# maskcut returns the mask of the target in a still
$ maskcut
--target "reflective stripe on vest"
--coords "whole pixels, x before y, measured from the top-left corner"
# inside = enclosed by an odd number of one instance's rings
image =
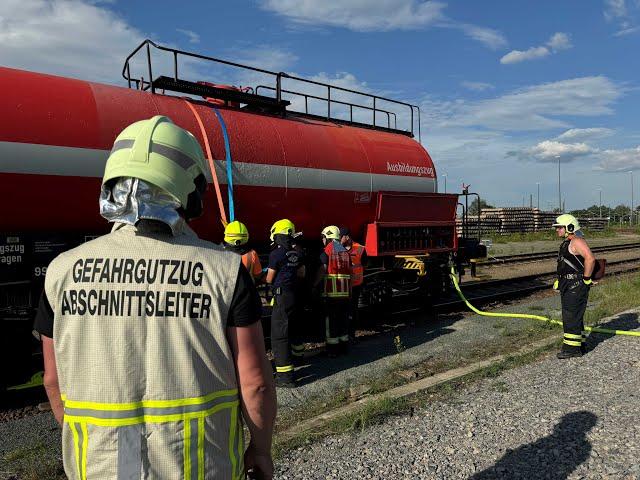
[[[62,447],[65,472],[71,480],[90,478],[137,479],[148,474],[156,478],[238,478],[242,473],[241,435],[236,374],[230,347],[226,338],[226,311],[233,297],[241,261],[240,256],[197,238],[186,226],[173,236],[148,223],[141,222],[136,226],[116,224],[112,232],[55,258],[47,270],[45,289],[56,319],[54,326],[55,350],[60,388],[66,395]],[[82,294],[86,298],[93,294],[92,300],[80,303]]]
[[[351,275],[339,274],[328,274],[324,276],[325,284],[324,292],[325,296],[333,298],[340,298],[349,297],[350,293]]]
[[[326,246],[324,251],[328,257],[327,272],[324,276],[324,295],[333,298],[348,298],[350,295],[352,270],[350,253],[346,249],[342,249],[336,252],[334,240]]]
[[[352,265],[352,286],[358,286],[363,283],[364,273],[364,267],[362,264],[362,256],[364,252],[364,247],[358,243],[354,242],[351,249],[349,251],[351,257]]]
[[[142,432],[139,428],[141,424],[183,422],[183,438],[184,480],[205,479],[204,457],[205,453],[205,418],[227,409],[230,411],[229,452],[233,479],[241,478],[243,472],[239,472],[239,460],[244,451],[243,440],[237,423],[239,403],[237,389],[214,392],[206,396],[171,400],[149,400],[127,403],[102,403],[77,401],[64,398],[64,421],[68,424],[73,436],[78,476],[82,480],[87,479],[87,450],[90,439],[87,424],[99,428],[116,428],[118,433],[118,479],[139,478],[142,466]]]

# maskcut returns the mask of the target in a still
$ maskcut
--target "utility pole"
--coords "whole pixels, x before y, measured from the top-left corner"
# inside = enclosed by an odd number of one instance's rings
[[[634,224],[633,223],[634,205],[634,188],[633,175],[633,171],[630,171],[631,183],[631,206],[630,221],[630,225]]]
[[[557,155],[556,157],[558,161],[558,197],[560,213],[562,213],[563,212],[561,195],[561,170],[560,172],[561,159],[560,155]]]
[[[447,193],[447,175],[446,173],[441,176],[444,178],[444,193]]]
[[[539,211],[540,205],[540,182],[536,182],[537,188],[537,207]]]
[[[600,188],[598,189],[599,193],[599,218],[602,218],[602,188]]]
[[[533,196],[534,195],[530,194],[530,208],[533,208],[533,204],[532,200]]]

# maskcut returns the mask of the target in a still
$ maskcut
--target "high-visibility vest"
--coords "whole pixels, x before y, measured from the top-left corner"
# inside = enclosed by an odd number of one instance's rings
[[[149,225],[132,226],[116,224],[112,232],[58,256],[48,268],[45,283],[46,294],[54,312],[54,343],[59,383],[64,402],[63,449],[64,470],[70,479],[162,478],[183,479],[243,479],[243,433],[233,356],[225,337],[227,311],[232,300],[241,257],[200,239],[187,227],[175,237]]]
[[[324,276],[324,296],[332,298],[349,298],[351,293],[351,277],[352,273],[351,258],[348,251],[337,242],[332,240],[325,248],[324,251],[328,257],[327,272]],[[335,246],[339,246],[337,250]]]
[[[364,247],[356,242],[353,242],[351,248],[349,252],[351,258],[352,266],[352,286],[357,286],[362,285],[364,277],[364,267],[362,263],[362,257],[365,250]]]
[[[262,271],[262,267],[258,256],[255,250],[250,250],[242,255],[242,262],[243,264],[249,272],[251,277],[255,283],[255,278],[259,276]]]

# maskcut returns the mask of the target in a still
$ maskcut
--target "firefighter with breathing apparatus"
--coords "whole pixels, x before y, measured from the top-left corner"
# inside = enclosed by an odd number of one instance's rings
[[[562,349],[556,356],[562,359],[582,356],[585,352],[585,333],[583,329],[583,319],[587,304],[589,292],[596,263],[595,258],[583,236],[578,221],[573,215],[563,214],[557,217],[553,225],[559,237],[564,239],[559,249],[557,270],[558,278],[554,283],[554,289],[558,289],[561,295],[563,330],[564,330]]]
[[[272,478],[271,442],[276,410],[275,391],[266,356],[260,317],[260,300],[252,280],[238,256],[199,238],[186,222],[201,215],[207,183],[205,159],[197,139],[163,115],[133,123],[118,134],[105,167],[99,204],[101,216],[114,224],[111,232],[56,257],[48,268],[34,327],[42,339],[45,369],[44,384],[55,417],[62,425],[62,453],[65,473],[70,479],[103,478],[176,478],[235,479],[244,477],[245,468],[261,478]],[[252,437],[247,450],[243,451],[243,417]]]

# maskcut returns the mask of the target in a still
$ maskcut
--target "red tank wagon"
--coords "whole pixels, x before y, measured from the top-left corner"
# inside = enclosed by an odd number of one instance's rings
[[[167,48],[145,41],[127,59],[122,72],[130,88],[126,88],[0,67],[0,193],[4,210],[0,218],[0,315],[7,319],[24,319],[37,300],[48,262],[58,253],[88,238],[108,231],[108,223],[98,213],[98,197],[104,165],[116,135],[130,123],[160,114],[192,132],[211,157],[221,189],[221,206],[213,188],[209,189],[205,215],[193,223],[200,236],[215,242],[222,241],[222,216],[238,218],[248,226],[253,244],[266,253],[270,225],[279,218],[290,218],[309,243],[319,245],[320,230],[329,223],[349,227],[354,237],[365,244],[376,281],[370,282],[371,299],[381,299],[403,285],[424,286],[423,292],[432,295],[446,288],[449,265],[460,258],[455,223],[458,194],[437,194],[436,169],[427,151],[414,138],[414,125],[419,132],[419,109],[412,105],[325,84]],[[274,83],[253,88],[238,88],[180,78],[177,61],[184,58],[205,60],[272,78]],[[174,58],[171,75],[152,75],[151,50]],[[146,55],[144,78],[132,72],[133,59]],[[312,113],[308,107],[310,101],[321,102],[327,114]],[[285,82],[303,85],[304,91],[286,90]],[[398,128],[398,118],[407,124],[407,129]],[[365,113],[371,122],[360,120]]]

